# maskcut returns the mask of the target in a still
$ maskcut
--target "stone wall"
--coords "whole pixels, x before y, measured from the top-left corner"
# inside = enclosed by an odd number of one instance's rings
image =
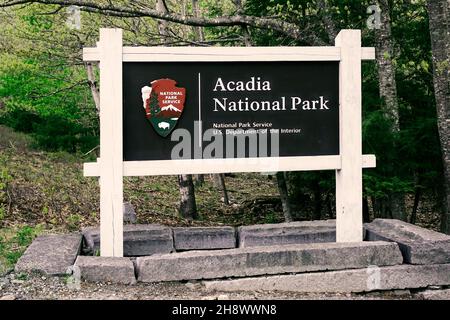
[[[27,250],[16,265],[16,272],[36,272],[51,275],[70,273],[87,281],[124,283],[196,280],[205,280],[204,285],[212,290],[269,290],[311,292],[361,292],[450,285],[450,237],[442,234],[395,220],[378,219],[364,227],[366,241],[358,243],[335,243],[335,222],[331,220],[248,226],[238,228],[224,227],[171,228],[158,225],[127,225],[124,229],[124,251],[128,257],[120,258],[98,257],[99,233],[97,228],[87,228],[80,234],[46,236],[38,237]]]

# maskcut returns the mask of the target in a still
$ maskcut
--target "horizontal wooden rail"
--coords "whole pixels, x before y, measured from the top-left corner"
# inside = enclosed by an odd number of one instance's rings
[[[144,161],[127,161],[123,162],[123,176],[175,175],[180,174],[201,174],[231,172],[266,172],[289,171],[332,170],[339,170],[341,167],[341,156],[315,156],[313,157],[288,157],[270,158],[206,159],[166,160]],[[100,159],[96,162],[84,164],[84,175],[88,177],[99,177]],[[363,168],[372,168],[376,167],[376,157],[373,155],[362,155]]]
[[[341,61],[341,52],[339,47],[210,47],[206,48],[202,47],[123,47],[123,62],[192,62],[196,61],[211,62],[253,61]],[[96,62],[100,60],[100,50],[97,48],[83,48],[83,57],[84,61]],[[371,47],[361,48],[362,52],[362,60],[371,60],[375,59],[375,49]]]

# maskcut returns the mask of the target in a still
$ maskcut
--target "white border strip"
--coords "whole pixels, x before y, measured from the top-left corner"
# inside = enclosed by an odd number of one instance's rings
[[[172,160],[142,161],[125,161],[123,164],[123,176],[149,176],[187,174],[209,174],[229,172],[263,172],[286,171],[304,171],[327,170],[341,170],[341,156],[309,156],[307,157],[281,157],[275,158],[271,157],[263,158],[215,159]],[[99,176],[101,159],[96,162],[84,164],[84,176],[89,177],[95,177]],[[374,155],[362,155],[363,168],[372,168],[376,167],[376,159]]]
[[[207,47],[123,47],[123,62],[192,62],[196,61],[209,62],[252,61],[340,61],[341,57],[341,48],[337,47]],[[100,60],[100,50],[97,48],[83,48],[83,60],[93,62]],[[367,47],[369,48],[361,48],[362,52],[362,60],[371,60],[375,59],[375,48]]]
[[[203,141],[202,138],[203,134],[202,136],[202,105],[201,86],[201,73],[198,73],[198,109],[199,115],[198,124],[198,128],[199,132],[198,133],[199,147],[202,148]]]

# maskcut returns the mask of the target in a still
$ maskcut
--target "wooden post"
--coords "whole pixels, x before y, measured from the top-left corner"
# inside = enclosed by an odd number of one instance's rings
[[[122,34],[122,29],[101,29],[98,46],[100,50],[100,164],[100,254],[104,257],[123,257],[123,151],[122,135],[123,131],[122,114]]]
[[[361,45],[361,30],[342,30],[338,35],[335,41],[335,46],[341,48],[340,75],[340,143],[341,169],[336,171],[336,242],[358,242],[363,240],[362,193],[362,151],[361,106],[362,102],[361,69],[362,52]]]

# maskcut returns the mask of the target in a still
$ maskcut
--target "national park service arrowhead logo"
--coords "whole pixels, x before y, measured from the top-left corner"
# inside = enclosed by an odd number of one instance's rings
[[[186,89],[182,88],[176,87],[176,81],[171,79],[159,79],[151,82],[151,87],[147,86],[142,88],[142,94],[143,106],[145,110],[146,116],[158,134],[163,137],[167,137],[175,127],[182,114],[184,108],[186,93]]]

